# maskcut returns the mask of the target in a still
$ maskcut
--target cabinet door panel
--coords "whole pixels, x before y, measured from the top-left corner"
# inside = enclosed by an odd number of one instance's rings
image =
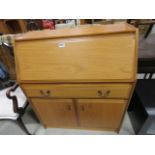
[[[31,99],[33,107],[38,116],[43,124],[47,127],[75,127],[77,125],[74,108],[72,101],[73,100],[65,99]]]
[[[121,34],[101,35],[97,36],[79,37],[52,39],[33,40],[20,42],[16,42],[15,47],[16,48],[15,52],[17,63],[17,68],[19,73],[17,78],[23,81],[35,81],[70,82],[100,82],[109,81],[107,82],[116,81],[133,81],[134,71],[135,65],[135,34],[129,33],[119,33]],[[61,43],[65,47],[60,48]]]
[[[77,101],[78,110],[79,114],[80,126],[86,128],[104,128],[113,129],[117,130],[118,129],[124,112],[125,106],[126,101],[124,100],[100,99],[82,99]]]

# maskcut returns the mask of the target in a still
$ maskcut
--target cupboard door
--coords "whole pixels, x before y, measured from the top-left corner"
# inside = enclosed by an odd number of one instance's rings
[[[72,101],[73,100],[65,99],[31,99],[33,107],[36,113],[40,119],[43,124],[47,127],[74,127],[77,125],[74,108]]]
[[[81,127],[88,128],[95,128],[112,129],[117,130],[119,127],[125,108],[126,102],[125,100],[102,99],[80,99],[77,101],[77,105],[79,114],[79,122]]]

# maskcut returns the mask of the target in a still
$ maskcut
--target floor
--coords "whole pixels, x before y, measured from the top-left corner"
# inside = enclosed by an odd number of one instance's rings
[[[99,131],[81,130],[70,129],[66,129],[50,128],[46,129],[40,124],[35,115],[33,112],[31,107],[29,107],[26,113],[23,118],[24,121],[27,127],[31,133],[38,135],[91,135],[104,135],[108,134],[109,135],[114,135],[118,133],[113,132]],[[139,50],[139,57],[155,57],[155,27],[152,32],[154,32],[153,33],[149,35],[147,39],[143,39],[143,36],[140,37]],[[9,121],[0,121],[0,135],[20,135],[25,134],[18,126],[16,123]],[[119,133],[121,135],[133,135],[134,133],[130,120],[127,113],[126,113],[125,117],[123,121],[121,129]]]

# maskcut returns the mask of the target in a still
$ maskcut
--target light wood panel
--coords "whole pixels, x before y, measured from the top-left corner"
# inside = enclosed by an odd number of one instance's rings
[[[29,97],[44,97],[65,98],[122,98],[126,99],[130,96],[129,95],[131,88],[132,85],[130,84],[22,84],[22,86],[25,91]]]
[[[124,112],[124,109],[126,105],[127,101],[123,100],[116,100],[108,99],[110,100],[98,99],[78,99],[77,102],[79,115],[80,125],[81,127],[90,128],[112,128],[116,130],[119,128],[119,125],[121,121],[122,116]]]
[[[86,82],[92,82],[97,81],[97,82],[126,81],[134,81],[133,75],[134,67],[133,65],[135,60],[135,41],[134,34],[117,34],[115,35],[111,35],[91,37],[76,38],[44,40],[21,42],[16,44],[16,57],[18,73],[18,79],[21,81],[38,81],[43,82],[47,81],[54,82],[73,82],[77,81]]]
[[[115,23],[117,24],[101,25],[91,25],[84,27],[79,27],[57,30],[50,30],[36,31],[28,32],[23,34],[19,34],[15,39],[17,41],[35,40],[41,39],[58,38],[71,37],[80,36],[78,37],[85,36],[90,36],[100,34],[98,35],[105,34],[111,34],[120,33],[124,33],[128,32],[133,33],[135,32],[135,28],[132,26],[126,23]]]
[[[112,24],[114,25],[98,26],[89,26],[82,28],[77,28],[61,30],[32,32],[19,35],[15,40],[15,54],[17,78],[20,85],[31,102],[34,110],[45,127],[50,127],[71,128],[108,130],[119,131],[123,117],[132,94],[134,84],[136,80],[137,64],[137,55],[138,33],[136,29],[129,25],[125,24]]]
[[[44,124],[44,126],[62,127],[75,127],[77,126],[77,122],[76,119],[74,106],[72,102],[72,100],[68,99],[55,99],[51,100],[47,99],[31,99],[31,101],[33,105],[33,107],[36,112],[38,116]]]

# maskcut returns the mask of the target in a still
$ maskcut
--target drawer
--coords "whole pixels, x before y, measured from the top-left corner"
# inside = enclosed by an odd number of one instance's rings
[[[127,99],[129,96],[131,88],[132,85],[130,84],[22,84],[22,88],[23,88],[25,92],[28,97],[41,97],[48,98],[46,97],[53,98],[120,98]]]

